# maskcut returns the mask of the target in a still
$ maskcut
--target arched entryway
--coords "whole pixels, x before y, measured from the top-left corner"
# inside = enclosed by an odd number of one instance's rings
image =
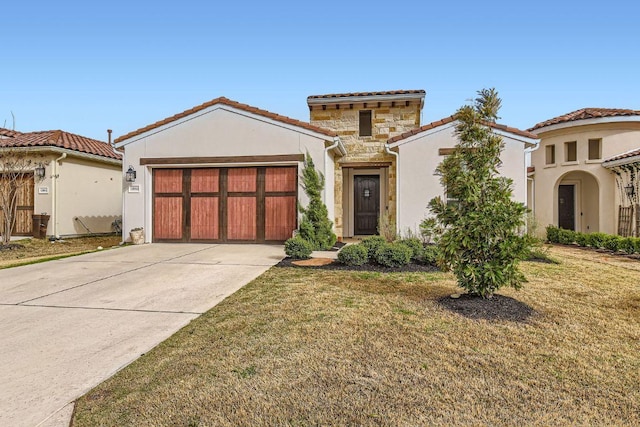
[[[599,218],[600,214],[599,207],[599,185],[597,180],[591,173],[582,171],[572,171],[560,177],[556,183],[554,190],[554,223],[561,228],[583,232],[595,232],[599,231]]]

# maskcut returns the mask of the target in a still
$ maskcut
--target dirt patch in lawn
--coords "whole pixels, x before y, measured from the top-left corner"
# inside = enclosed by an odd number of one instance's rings
[[[78,254],[95,251],[100,247],[106,249],[118,246],[121,240],[121,236],[97,236],[73,238],[54,241],[52,242],[47,239],[25,239],[16,241],[10,243],[11,249],[7,250],[0,250],[0,268],[7,268],[13,266],[21,265]]]
[[[463,294],[456,298],[449,296],[441,298],[437,301],[442,307],[468,318],[477,320],[482,319],[491,321],[496,320],[502,320],[516,322],[525,322],[537,312],[528,305],[511,297],[495,294],[490,298],[486,299],[476,296]]]

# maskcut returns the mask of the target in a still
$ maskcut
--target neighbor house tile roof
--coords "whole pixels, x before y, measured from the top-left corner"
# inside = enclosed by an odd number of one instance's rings
[[[15,147],[56,147],[117,160],[121,160],[122,156],[114,152],[111,146],[107,143],[79,135],[59,130],[53,130],[51,131],[43,131],[23,133],[18,132],[13,136],[9,136],[4,138],[0,138],[0,148]]]
[[[312,125],[310,123],[301,121],[274,113],[245,104],[234,101],[224,97],[219,97],[207,102],[144,127],[128,133],[115,139],[114,142],[116,143],[130,138],[193,114],[217,104],[222,104],[271,119],[284,123],[299,127],[328,136],[333,137],[337,136],[336,132]]]
[[[307,96],[309,97],[306,99],[323,99],[338,98],[355,97],[374,96],[397,95],[419,94],[423,95],[427,93],[423,90],[395,90],[393,91],[364,92],[345,93],[316,95]]]
[[[602,164],[615,161],[620,160],[621,160],[638,156],[640,156],[640,148],[638,148],[633,150],[619,154],[604,160]]]
[[[409,137],[425,131],[439,127],[453,122],[456,120],[455,116],[450,116],[430,123],[396,136],[388,140],[388,143],[394,143],[405,139]],[[487,123],[487,125],[493,128],[531,139],[538,139],[537,135],[533,133],[504,125],[495,123]]]
[[[539,123],[527,130],[532,131],[537,129],[557,124],[581,120],[599,118],[625,116],[640,116],[640,110],[622,109],[598,108],[583,108],[564,115],[559,116]]]
[[[4,136],[5,137],[13,137],[20,134],[20,132],[13,130],[5,128],[0,127],[0,137]]]

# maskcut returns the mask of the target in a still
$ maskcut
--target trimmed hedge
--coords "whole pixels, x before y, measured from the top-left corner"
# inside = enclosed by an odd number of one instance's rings
[[[285,251],[286,255],[294,259],[309,259],[314,247],[311,243],[299,236],[297,236],[287,240],[285,243]]]
[[[606,249],[614,252],[623,251],[628,254],[640,253],[640,238],[629,237],[625,238],[621,236],[602,233],[584,233],[566,230],[553,226],[546,227],[547,235],[547,241],[551,243],[570,244],[575,243],[583,247],[590,247],[596,249]]]
[[[338,254],[337,259],[340,263],[351,266],[360,266],[365,264],[369,261],[368,254],[368,248],[361,244],[355,244],[353,245],[348,245],[341,249]]]
[[[370,261],[374,261],[376,258],[376,254],[379,248],[387,244],[386,239],[378,235],[373,235],[375,236],[370,236],[363,239],[361,243],[363,246],[367,248],[368,252],[368,257]]]
[[[387,267],[400,267],[406,265],[411,261],[411,257],[413,252],[412,249],[405,245],[400,243],[391,243],[379,247],[376,253],[376,261],[381,265]]]

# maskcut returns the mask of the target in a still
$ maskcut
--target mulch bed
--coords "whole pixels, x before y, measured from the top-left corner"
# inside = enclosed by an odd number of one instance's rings
[[[15,250],[24,249],[24,246],[20,244],[14,244],[10,243],[5,245],[0,244],[0,251],[6,251]]]
[[[495,294],[490,299],[484,299],[480,297],[466,294],[462,294],[459,298],[452,298],[448,296],[440,298],[438,302],[441,306],[449,310],[471,319],[478,320],[482,319],[491,321],[502,320],[516,322],[525,322],[532,316],[537,313],[533,308],[522,302],[506,296]]]
[[[440,271],[437,267],[429,265],[410,263],[402,267],[394,268],[390,268],[374,264],[367,264],[360,266],[350,266],[339,263],[335,261],[330,264],[318,266],[300,266],[293,263],[294,259],[287,257],[278,263],[275,267],[285,267],[304,268],[328,270],[357,271],[365,271],[389,273],[390,272],[431,272]]]

